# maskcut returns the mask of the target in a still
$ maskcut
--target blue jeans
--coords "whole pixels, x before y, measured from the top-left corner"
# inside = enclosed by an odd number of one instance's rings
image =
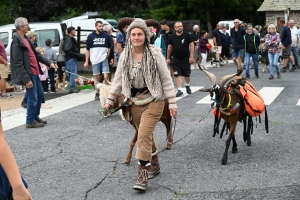
[[[44,93],[40,79],[38,75],[32,75],[32,79],[31,80],[33,84],[33,87],[31,88],[26,88],[27,100],[27,113],[26,124],[28,124],[32,123],[36,120],[39,119],[40,110],[42,101],[44,97]]]
[[[75,83],[76,75],[73,75],[76,74],[77,74],[77,59],[73,58],[72,58],[67,61],[66,62],[66,70],[67,70],[72,73],[73,73],[73,74],[69,74],[69,85],[70,89],[75,89]]]
[[[3,200],[11,200],[12,198],[12,189],[10,183],[4,170],[0,164],[0,199]],[[28,188],[28,186],[25,180],[22,178],[23,183],[26,188]]]
[[[278,59],[280,55],[279,53],[271,54],[273,53],[268,53],[268,57],[270,65],[270,74],[274,76],[274,66],[276,69],[277,73],[280,72],[278,64]]]
[[[296,45],[295,47],[291,47],[291,51],[293,55],[295,64],[299,66],[298,59],[298,48]],[[287,66],[291,65],[290,64],[290,61],[289,59]]]
[[[246,55],[245,59],[246,65],[246,75],[250,75],[249,69],[250,65],[250,58],[251,56],[254,64],[255,74],[258,74],[258,56],[257,52],[256,54],[251,54],[247,52]]]

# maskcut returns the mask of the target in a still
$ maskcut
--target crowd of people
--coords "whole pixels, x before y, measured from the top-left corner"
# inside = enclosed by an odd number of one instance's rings
[[[274,79],[274,67],[277,73],[277,78],[281,78],[281,73],[288,71],[292,72],[299,68],[298,57],[298,50],[300,31],[295,27],[293,19],[286,23],[284,19],[278,20],[282,28],[280,35],[274,24],[270,24],[264,27],[247,24],[236,19],[229,35],[221,24],[217,24],[212,36],[212,44],[210,44],[208,31],[200,29],[199,25],[195,25],[191,34],[184,31],[183,22],[177,21],[172,29],[165,19],[160,22],[160,32],[158,36],[154,31],[155,27],[148,25],[146,20],[127,18],[121,26],[115,40],[112,36],[111,26],[104,25],[100,20],[95,23],[95,31],[88,35],[84,67],[88,68],[91,61],[95,86],[100,80],[100,74],[103,73],[105,83],[109,83],[111,78],[110,74],[115,72],[109,95],[104,108],[110,113],[111,108],[116,102],[118,96],[123,95],[129,107],[130,119],[138,131],[138,135],[136,157],[138,161],[138,175],[133,188],[137,190],[146,190],[148,180],[159,174],[160,170],[158,159],[158,148],[154,139],[153,132],[163,112],[166,99],[171,116],[176,116],[177,110],[176,97],[182,96],[185,90],[187,94],[191,94],[190,82],[191,70],[191,64],[199,64],[207,70],[207,55],[213,52],[215,56],[214,60],[218,67],[224,66],[231,57],[239,72],[245,68],[245,78],[250,79],[250,57],[253,61],[255,77],[259,79],[258,61],[260,43],[266,43],[268,50],[268,58],[270,62],[270,80]],[[11,75],[12,83],[26,86],[26,91],[22,105],[27,108],[26,128],[37,128],[44,127],[47,122],[39,117],[41,105],[45,103],[44,93],[48,91],[48,77],[50,80],[50,92],[56,92],[54,85],[54,71],[60,67],[56,65],[57,57],[52,47],[52,39],[46,39],[44,48],[36,46],[35,34],[29,31],[29,25],[27,19],[18,17],[15,21],[16,32],[11,45]],[[64,64],[68,72],[69,88],[69,93],[77,93],[78,91],[75,86],[75,79],[77,75],[77,61],[82,59],[79,47],[75,39],[76,31],[74,27],[69,26],[65,37],[60,41],[60,52],[64,57]],[[11,165],[5,165],[0,159],[0,178],[7,181],[3,185],[10,184],[10,188],[18,187],[12,195],[22,195],[27,199],[31,199],[30,195],[26,189],[26,182],[20,178],[13,156],[7,157]],[[4,47],[0,40],[0,78],[1,97],[9,98],[13,96],[5,92],[7,74],[6,70],[8,63]],[[280,55],[284,60],[283,67],[279,70],[278,61]],[[6,144],[0,124],[0,143]],[[99,100],[99,90],[95,89],[95,100]],[[6,147],[6,153],[11,155],[10,150]],[[174,83],[178,91],[174,92]],[[5,194],[12,191],[1,191]],[[11,175],[12,170],[16,175]]]

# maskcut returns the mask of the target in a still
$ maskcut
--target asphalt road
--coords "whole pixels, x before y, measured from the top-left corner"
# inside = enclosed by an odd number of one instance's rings
[[[236,134],[238,153],[234,154],[229,151],[228,165],[221,165],[221,160],[225,145],[226,135],[221,139],[217,136],[213,138],[213,118],[211,114],[201,122],[197,123],[200,118],[204,117],[209,110],[209,104],[195,104],[208,94],[197,91],[179,100],[178,103],[179,111],[177,119],[183,123],[177,123],[174,135],[174,142],[170,150],[164,150],[166,136],[163,124],[159,123],[154,134],[160,150],[159,159],[161,166],[161,174],[149,180],[147,192],[141,193],[132,189],[137,173],[137,162],[134,158],[134,151],[132,163],[127,167],[124,163],[134,131],[129,123],[122,121],[118,115],[106,118],[101,121],[97,109],[100,103],[95,100],[47,117],[48,123],[43,129],[26,129],[24,125],[6,131],[7,140],[14,153],[23,176],[28,182],[30,191],[34,199],[43,200],[72,200],[145,199],[149,200],[194,199],[289,199],[300,199],[300,169],[299,115],[300,107],[296,105],[300,98],[300,88],[299,84],[300,70],[292,73],[288,72],[283,74],[281,79],[269,80],[269,73],[260,73],[260,79],[250,78],[250,82],[259,90],[265,87],[285,87],[268,107],[270,132],[266,133],[264,129],[264,116],[261,125],[254,120],[254,132],[252,136],[252,146],[247,146],[244,142],[242,136],[242,124],[238,124]],[[210,80],[199,70],[193,70],[191,85],[211,87]],[[233,73],[237,70],[232,64],[219,68],[208,69],[218,77]],[[252,78],[255,74],[251,69]]]

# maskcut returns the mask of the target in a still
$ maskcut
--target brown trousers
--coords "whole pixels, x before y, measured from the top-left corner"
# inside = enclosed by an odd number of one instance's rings
[[[152,102],[148,104],[140,106],[133,104],[132,103],[131,110],[132,119],[134,123],[138,130],[137,146],[136,157],[137,159],[145,161],[151,161],[151,154],[158,149],[154,139],[153,133],[156,126],[160,119],[164,109],[164,101],[162,100],[163,101]]]

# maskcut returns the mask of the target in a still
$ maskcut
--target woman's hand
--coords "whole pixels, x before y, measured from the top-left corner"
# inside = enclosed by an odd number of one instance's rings
[[[177,114],[177,108],[172,108],[168,109],[170,110],[170,116],[176,116]]]
[[[106,108],[107,113],[110,113],[110,107],[111,105],[107,103],[104,105],[105,110]]]
[[[20,185],[19,187],[15,188],[13,188],[13,199],[16,200],[32,200],[32,198],[29,192],[25,187],[24,185]]]

